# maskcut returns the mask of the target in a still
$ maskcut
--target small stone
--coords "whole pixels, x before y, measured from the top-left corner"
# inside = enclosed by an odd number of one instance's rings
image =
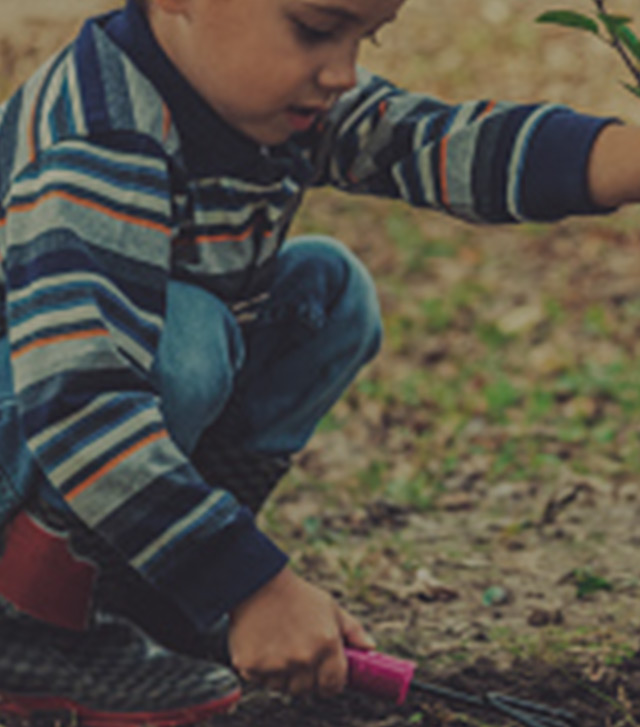
[[[527,621],[530,626],[537,627],[542,627],[550,625],[558,625],[564,623],[564,617],[562,611],[559,609],[551,610],[539,608],[535,608],[530,614]]]

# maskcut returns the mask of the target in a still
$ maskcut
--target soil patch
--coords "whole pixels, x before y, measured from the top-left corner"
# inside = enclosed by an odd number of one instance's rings
[[[575,725],[582,727],[610,727],[635,724],[640,717],[640,658],[636,657],[615,669],[610,669],[589,677],[575,669],[554,667],[538,662],[516,662],[508,672],[502,671],[488,660],[479,660],[476,664],[434,679],[423,672],[416,675],[423,681],[473,695],[480,695],[495,692],[569,711],[575,716]],[[495,727],[518,724],[510,718],[488,710],[464,706],[449,700],[413,695],[400,707],[374,699],[370,696],[350,692],[332,701],[313,698],[295,699],[251,689],[244,696],[236,713],[215,721],[225,727],[247,727],[251,725],[277,725],[283,727],[401,727],[409,725],[428,727],[453,727],[490,725]]]

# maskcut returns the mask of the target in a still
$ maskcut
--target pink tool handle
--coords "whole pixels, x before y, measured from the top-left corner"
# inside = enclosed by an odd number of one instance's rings
[[[403,704],[407,696],[416,667],[414,662],[394,657],[374,651],[363,651],[346,648],[345,652],[348,660],[349,670],[349,686],[360,691],[383,698],[395,700],[398,705]]]

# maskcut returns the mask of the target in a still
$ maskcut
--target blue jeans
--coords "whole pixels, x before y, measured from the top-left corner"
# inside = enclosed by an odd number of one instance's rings
[[[365,363],[375,355],[381,339],[380,312],[373,284],[363,265],[339,243],[326,237],[293,239],[282,248],[270,297],[257,307],[255,319],[240,325],[225,304],[204,289],[176,281],[169,283],[166,322],[152,373],[168,428],[175,441],[189,457],[206,431],[221,428],[239,450],[260,455],[288,455],[302,449],[316,426]],[[18,421],[9,360],[7,337],[0,339],[0,528],[29,492],[36,491],[54,507],[63,505],[56,492],[49,489],[27,448]]]
[[[380,311],[373,283],[364,266],[340,243],[325,237],[308,237],[291,240],[282,248],[270,297],[258,307],[256,317],[245,324],[238,324],[226,305],[205,290],[175,281],[169,285],[167,317],[154,372],[170,434],[188,456],[204,432],[225,417],[225,408],[233,401],[233,421],[224,424],[227,432],[231,426],[235,443],[247,451],[268,454],[288,454],[302,450],[322,416],[331,408],[360,369],[378,350],[381,337]]]

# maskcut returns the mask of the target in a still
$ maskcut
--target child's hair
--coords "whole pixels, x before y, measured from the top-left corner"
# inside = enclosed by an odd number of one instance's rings
[[[144,11],[146,11],[148,5],[147,0],[134,0],[137,5]]]

